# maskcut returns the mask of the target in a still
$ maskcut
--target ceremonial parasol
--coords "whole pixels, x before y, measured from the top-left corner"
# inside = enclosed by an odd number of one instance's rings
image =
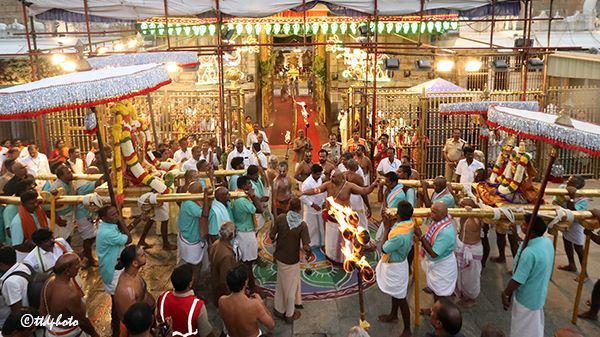
[[[93,69],[99,69],[109,67],[117,67],[158,63],[173,63],[180,67],[192,67],[198,65],[199,62],[197,53],[195,52],[179,51],[181,52],[150,52],[126,54],[119,54],[106,56],[92,57],[87,59],[88,62]]]
[[[486,115],[490,107],[493,106],[505,107],[522,110],[535,111],[539,111],[539,103],[536,101],[493,101],[485,100],[487,101],[471,102],[447,103],[443,103],[439,105],[439,111],[441,115]]]
[[[117,204],[109,173],[99,128],[95,126],[98,118],[94,107],[99,104],[104,104],[146,94],[170,83],[171,79],[166,69],[161,64],[146,64],[132,66],[109,68],[73,73],[44,79],[0,90],[0,120],[29,118],[48,113],[77,108],[91,108],[92,113],[88,114],[91,118],[86,118],[86,128],[95,129],[99,145],[102,169],[108,184],[110,197],[113,204]]]
[[[550,175],[552,166],[556,158],[558,147],[576,150],[595,156],[600,156],[600,126],[594,124],[571,119],[566,115],[555,115],[539,112],[528,111],[496,106],[490,106],[487,115],[487,123],[491,126],[521,137],[544,141],[553,145],[547,168],[543,177],[528,229],[526,237],[523,243],[522,250],[527,246],[530,231],[535,217],[538,213]],[[586,235],[584,254],[572,318],[572,322],[576,324],[579,303],[587,266],[587,259],[589,252],[590,236]],[[519,260],[516,260],[515,270],[518,266]]]

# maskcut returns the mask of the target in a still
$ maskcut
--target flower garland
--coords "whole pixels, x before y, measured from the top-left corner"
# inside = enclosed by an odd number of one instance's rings
[[[514,193],[517,191],[524,179],[527,167],[529,164],[532,156],[528,153],[523,153],[519,158],[518,163],[513,163],[512,160],[505,170],[506,175],[503,175],[504,179],[498,189],[500,193],[505,195]],[[513,179],[513,165],[517,165]]]
[[[122,164],[121,157],[125,160],[125,164],[135,183],[140,183],[150,187],[158,193],[163,194],[169,193],[170,190],[163,180],[150,174],[148,170],[149,166],[143,167],[144,162],[140,162],[139,157],[135,150],[134,144],[131,133],[134,128],[141,128],[142,124],[137,119],[137,114],[133,106],[129,100],[117,103],[111,107],[111,113],[115,114],[115,123],[113,124],[112,131],[115,148],[115,157],[114,164],[117,175],[117,194],[119,202],[123,200],[123,173],[124,169]]]
[[[490,176],[489,181],[493,183],[501,183],[503,179],[502,175],[505,173],[501,170],[505,167],[504,172],[508,166],[506,163],[511,157],[513,146],[509,144],[502,146],[502,151],[499,153],[495,163],[492,169],[492,173]]]

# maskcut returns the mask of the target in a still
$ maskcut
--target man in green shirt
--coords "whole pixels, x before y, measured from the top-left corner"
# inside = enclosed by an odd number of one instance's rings
[[[208,222],[209,212],[208,199],[205,194],[203,201],[197,201],[187,200],[182,202],[177,223],[179,232],[178,241],[179,255],[182,261],[188,264],[193,268],[194,274],[194,282],[193,289],[195,292],[199,291],[199,283],[200,279],[201,263],[208,246],[207,238],[208,236]],[[202,192],[202,185],[198,182],[194,182],[189,186],[188,191],[193,194],[197,194]]]
[[[422,235],[420,227],[415,227],[415,234],[422,244],[424,252],[423,266],[426,276],[427,286],[433,293],[435,302],[443,297],[451,296],[454,292],[456,285],[458,273],[457,261],[454,252],[456,245],[456,240],[457,234],[452,216],[448,214],[448,207],[444,202],[438,201],[431,206],[431,222],[425,235]],[[432,309],[428,308],[426,309],[421,309],[421,313],[429,315]]]
[[[233,170],[243,170],[244,168],[244,158],[242,157],[236,157],[231,160],[231,165]],[[230,191],[235,191],[237,188],[237,181],[240,176],[241,175],[233,175],[228,178],[229,179],[228,186]]]
[[[376,269],[377,279],[377,283],[382,292],[392,296],[392,308],[390,314],[379,316],[379,320],[384,323],[391,322],[396,322],[398,319],[398,308],[400,308],[404,325],[404,329],[401,337],[413,336],[410,329],[410,310],[406,298],[409,280],[409,268],[407,259],[412,247],[412,241],[414,230],[414,224],[411,219],[413,212],[413,208],[411,204],[405,200],[398,202],[397,209],[398,218],[397,222],[390,216],[384,212],[383,222],[384,232],[382,250],[384,254],[382,258],[379,262]]]
[[[544,337],[544,313],[543,308],[546,300],[549,282],[552,272],[554,260],[554,250],[552,241],[548,238],[544,237],[547,227],[543,220],[538,216],[531,222],[531,216],[526,214],[523,226],[523,231],[528,234],[528,243],[526,247],[520,246],[513,264],[513,275],[502,294],[502,303],[506,311],[512,304],[510,336]],[[530,223],[533,227],[528,230]]]
[[[259,230],[262,228],[266,221],[271,219],[270,213],[268,211],[268,206],[269,197],[267,194],[268,190],[265,187],[259,173],[260,171],[258,166],[254,165],[250,165],[247,170],[247,175],[250,179],[250,182],[254,190],[256,195],[259,199],[263,205],[263,213],[256,214],[257,230]]]
[[[254,215],[263,212],[263,204],[257,196],[250,182],[250,178],[244,175],[238,178],[237,183],[237,191],[245,192],[247,196],[236,199],[232,201],[232,206],[233,222],[235,223],[237,231],[237,239],[239,246],[241,255],[241,259],[246,265],[249,271],[249,281],[248,286],[253,292],[255,289],[254,278],[252,272],[252,266],[258,257],[258,244],[256,236],[256,227]]]

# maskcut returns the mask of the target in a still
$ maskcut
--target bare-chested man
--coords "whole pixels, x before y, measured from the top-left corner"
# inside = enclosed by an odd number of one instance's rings
[[[299,185],[311,174],[312,160],[312,151],[310,150],[306,150],[305,153],[303,161],[301,162],[297,165],[295,173],[294,178],[298,181]]]
[[[355,158],[358,163],[359,167],[362,169],[364,178],[365,180],[365,184],[369,184],[372,180],[371,174],[372,170],[372,163],[370,159],[365,155],[366,149],[364,145],[358,144],[355,153]]]
[[[272,209],[274,218],[276,218],[279,214],[287,212],[292,195],[292,182],[291,178],[287,175],[288,171],[288,166],[287,162],[283,161],[278,164],[279,175],[274,179],[272,186],[272,193],[273,205]]]
[[[457,291],[460,298],[459,305],[470,306],[475,305],[475,301],[480,292],[480,276],[482,268],[483,247],[481,240],[481,230],[482,224],[481,219],[473,217],[460,218],[460,232],[458,237],[456,254],[458,263],[458,270]],[[463,198],[459,203],[459,207],[463,207],[469,211],[477,207],[476,203],[470,198]]]
[[[91,322],[87,316],[86,306],[83,300],[85,294],[76,284],[75,279],[80,268],[81,260],[76,254],[69,252],[58,258],[54,267],[54,273],[47,281],[42,292],[42,296],[41,303],[39,308],[41,317],[48,315],[53,319],[60,320],[67,320],[71,318],[78,323],[76,327],[66,326],[47,326],[47,334],[51,336],[66,336],[64,337],[78,336],[84,333],[90,336],[95,337],[99,336]]]
[[[219,313],[227,329],[228,336],[233,337],[251,337],[264,335],[259,326],[259,322],[272,331],[275,327],[275,323],[262,299],[255,293],[249,296],[245,293],[248,285],[248,271],[243,265],[239,265],[228,272],[226,280],[231,294],[221,296],[218,303],[218,307]]]
[[[346,206],[350,206],[350,202],[351,194],[366,195],[372,192],[378,185],[377,181],[367,187],[361,187],[351,182],[346,181],[343,173],[338,169],[334,169],[331,180],[312,190],[306,191],[302,194],[307,195],[313,195],[327,191],[327,197],[333,197],[336,202]],[[340,264],[344,262],[344,257],[340,249],[344,240],[339,230],[338,225],[335,219],[328,215],[328,209],[323,210],[328,216],[326,223],[325,238],[326,236],[325,250],[327,258],[336,263]]]
[[[364,229],[368,230],[368,219],[371,215],[369,202],[368,195],[361,195],[352,193],[350,197],[350,204],[352,209],[358,213],[359,219],[359,226],[363,227]],[[347,162],[346,168],[347,166],[348,171],[344,172],[345,177],[346,181],[351,182],[355,184],[360,187],[366,186],[364,177],[357,173],[358,168],[359,166],[356,160],[352,159]]]
[[[319,163],[323,169],[323,182],[325,182],[329,180],[331,175],[331,173],[335,168],[335,167],[334,163],[329,160],[328,157],[328,153],[326,150],[322,149],[319,152]]]
[[[155,299],[148,291],[146,283],[144,279],[139,274],[140,268],[146,264],[146,256],[142,246],[130,245],[122,250],[119,260],[115,268],[118,270],[123,270],[116,287],[114,296],[117,314],[122,323],[124,314],[131,305],[138,302],[145,302],[153,308],[155,307]],[[122,325],[121,330],[125,328]]]
[[[274,155],[272,155],[269,159],[269,163],[268,167],[266,171],[266,174],[269,186],[272,186],[274,179],[277,177],[278,173],[278,157]]]

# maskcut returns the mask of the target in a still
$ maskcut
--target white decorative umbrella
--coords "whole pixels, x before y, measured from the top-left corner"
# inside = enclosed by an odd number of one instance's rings
[[[528,230],[522,249],[526,247],[529,240],[529,234],[532,224],[541,204],[552,166],[557,156],[557,148],[561,147],[581,151],[591,155],[600,156],[600,125],[574,120],[565,115],[556,115],[539,112],[527,111],[496,106],[490,106],[487,115],[487,123],[492,126],[521,137],[544,141],[554,146],[550,154],[548,166],[542,180]],[[582,288],[586,273],[590,242],[590,236],[586,235],[584,254],[575,301],[572,318],[572,324],[576,323]],[[515,269],[518,268],[520,254],[516,262]]]
[[[488,111],[487,117],[488,117],[487,123],[491,126],[516,135],[521,137],[539,140],[564,148],[580,151],[595,156],[600,156],[600,125],[574,120],[569,120],[572,126],[561,124],[559,120],[562,116],[539,112],[531,111],[527,111],[497,106],[491,106]]]
[[[117,67],[157,63],[174,63],[181,67],[192,67],[198,65],[199,62],[198,57],[196,52],[181,51],[179,52],[147,52],[127,54],[119,54],[106,56],[92,57],[87,59],[88,62],[93,69],[99,69],[109,67]]]
[[[532,111],[540,111],[539,102],[535,101],[482,101],[478,102],[470,102],[448,103],[443,103],[439,105],[439,110],[441,115],[485,115],[490,107],[493,106],[506,107],[516,109]]]
[[[11,87],[0,90],[0,120],[29,118],[43,114],[76,108],[84,108],[121,100],[148,93],[170,83],[171,79],[166,69],[161,64],[147,64],[141,65],[94,70],[63,75]]]

